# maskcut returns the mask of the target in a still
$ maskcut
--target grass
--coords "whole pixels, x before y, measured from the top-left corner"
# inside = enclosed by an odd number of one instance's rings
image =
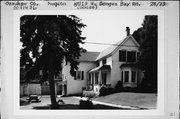
[[[120,92],[122,93],[117,93],[105,96],[102,96],[97,98],[93,98],[94,101],[96,101],[113,104],[117,105],[128,106],[137,107],[141,109],[154,109],[156,108],[157,98],[156,94],[149,93],[132,93]],[[20,102],[21,109],[37,109],[41,110],[46,109],[51,109],[50,104],[50,97],[44,96],[41,98],[41,102],[37,103],[31,102],[33,103],[27,103],[26,97],[20,98],[22,99]],[[80,109],[79,106],[79,99],[71,97],[62,97],[62,98],[65,103],[66,104],[61,104],[56,108],[59,109]],[[108,105],[94,104],[92,108],[93,109],[121,109],[123,108],[113,107]]]
[[[63,109],[68,110],[74,109],[81,110],[81,107],[80,109],[79,105],[71,104],[67,104],[63,105],[59,105],[58,107],[55,107],[57,108],[53,110],[60,110],[62,109],[65,110]],[[120,109],[123,110],[121,109],[126,110],[122,108],[108,106],[99,104],[96,104],[92,106],[91,110],[95,110],[93,109],[98,110],[98,109],[105,110],[116,109]],[[40,110],[50,110],[51,108],[51,106],[49,105],[45,105],[47,106],[34,106],[33,109]],[[87,109],[82,109],[84,110],[85,110]]]
[[[127,93],[123,92],[121,93],[117,93],[105,96],[103,96],[93,99],[93,100],[102,102],[114,104],[126,106],[130,106],[144,108],[154,108],[152,109],[156,108],[157,98],[156,94],[151,94],[153,93],[148,94],[146,93]]]
[[[21,98],[20,103],[21,109],[28,109],[32,110],[30,109],[39,110],[50,110],[52,109],[50,103],[50,97],[44,97],[44,96],[41,98],[41,102],[37,103],[33,102],[31,103],[27,103],[29,102],[25,99],[28,97],[25,97]],[[66,104],[59,104],[56,108],[56,109],[61,110],[61,109],[64,110],[70,110],[72,109],[81,110],[80,106],[79,105],[79,101],[81,100],[71,97],[62,97],[62,98],[65,103]],[[93,104],[92,108],[91,108],[92,110],[97,109],[97,110],[100,109],[105,109],[103,110],[112,109],[121,109],[122,111],[122,108],[115,107],[109,106],[98,104]],[[87,110],[85,109],[84,109],[82,110]]]
[[[28,101],[27,101],[20,99],[20,106],[28,105],[29,104]]]

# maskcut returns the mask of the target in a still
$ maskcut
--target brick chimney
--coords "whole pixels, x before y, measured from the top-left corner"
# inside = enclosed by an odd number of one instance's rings
[[[131,35],[130,34],[130,28],[128,27],[126,27],[127,36]]]

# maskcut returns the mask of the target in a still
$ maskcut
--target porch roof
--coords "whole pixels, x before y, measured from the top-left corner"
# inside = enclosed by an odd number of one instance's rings
[[[100,71],[105,70],[111,70],[111,69],[110,65],[102,65],[104,66],[100,66],[90,70],[89,72],[94,72],[99,71],[102,70]]]
[[[122,64],[120,67],[120,68],[125,67],[137,67],[137,64],[135,63],[125,63],[127,64]]]

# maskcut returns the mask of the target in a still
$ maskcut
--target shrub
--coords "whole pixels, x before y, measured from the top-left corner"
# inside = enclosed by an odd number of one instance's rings
[[[141,84],[136,88],[136,92],[141,93],[154,93],[155,92],[152,87],[148,82],[147,79],[143,78]]]
[[[91,100],[87,99],[89,100],[80,100],[79,107],[81,109],[92,109],[93,104]]]
[[[110,87],[107,87],[103,86],[101,87],[99,92],[100,92],[99,96],[104,96],[114,93],[114,89]]]
[[[114,90],[116,91],[114,92],[122,92],[123,90],[123,85],[122,81],[118,81],[116,85]]]
[[[95,94],[93,90],[91,91],[83,91],[83,96],[91,98],[92,98],[96,95]]]

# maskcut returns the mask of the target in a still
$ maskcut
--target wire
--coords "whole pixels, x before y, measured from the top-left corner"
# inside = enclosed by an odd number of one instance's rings
[[[123,45],[113,44],[103,43],[91,42],[85,42],[83,43],[94,44],[101,45],[105,45],[118,46],[122,46],[133,47],[137,47],[135,46],[127,45]]]

